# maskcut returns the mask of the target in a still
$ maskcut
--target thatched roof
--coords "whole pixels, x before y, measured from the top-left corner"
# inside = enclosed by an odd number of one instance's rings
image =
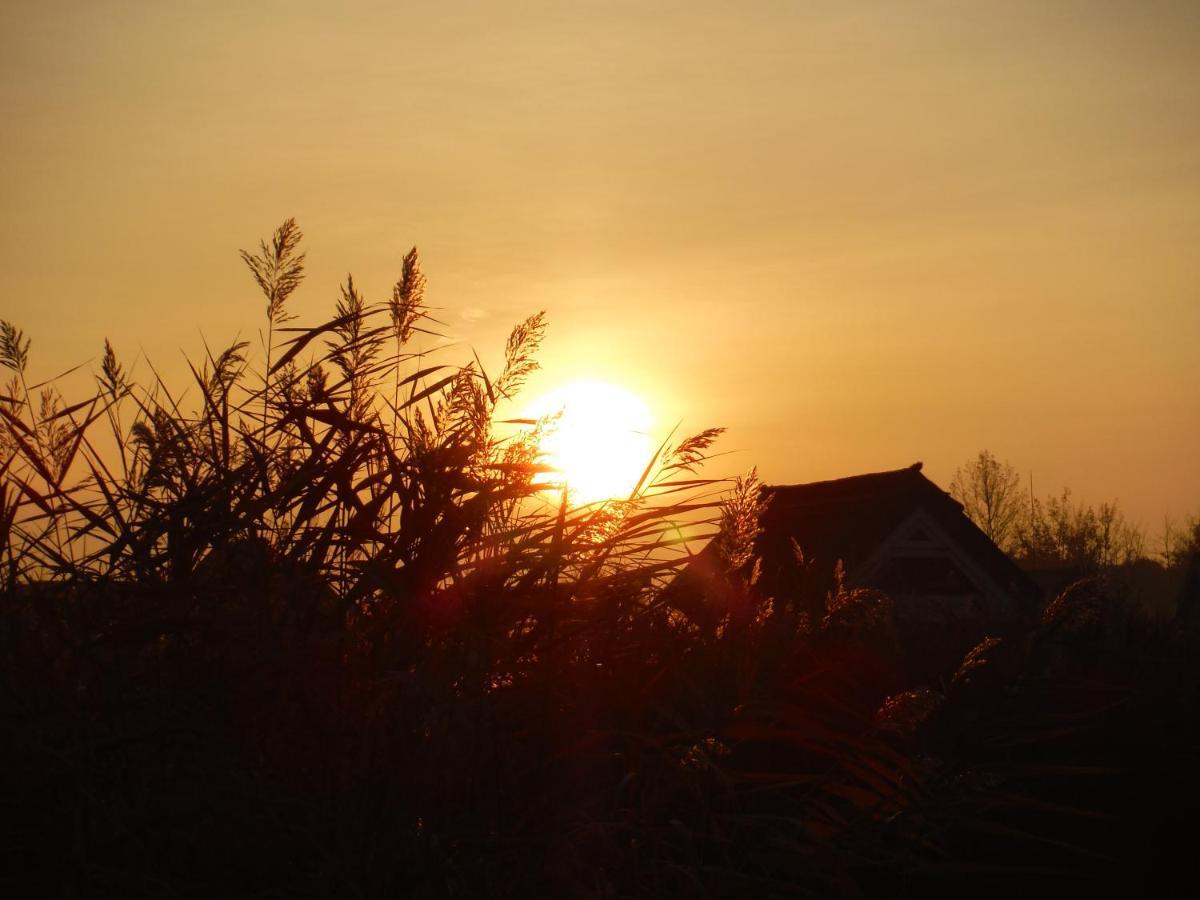
[[[795,568],[793,541],[819,570],[832,569],[840,559],[847,573],[852,575],[893,531],[919,508],[932,518],[997,584],[1019,598],[1037,598],[1037,586],[964,514],[962,505],[922,474],[920,462],[905,468],[804,484],[764,487],[770,502],[762,521],[763,531],[760,540],[764,577],[773,588]]]

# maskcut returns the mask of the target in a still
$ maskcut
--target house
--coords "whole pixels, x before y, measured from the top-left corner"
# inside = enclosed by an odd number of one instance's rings
[[[756,591],[799,607],[818,620],[823,613],[826,595],[835,588],[839,566],[845,588],[879,588],[891,597],[897,631],[912,660],[926,659],[925,673],[939,673],[985,636],[1013,634],[1033,623],[1039,608],[1041,591],[965,514],[961,505],[922,474],[920,462],[906,468],[805,484],[763,487],[765,507],[756,548],[760,559]],[[703,553],[687,577],[694,585],[699,578],[715,584],[716,553]]]
[[[1031,580],[966,516],[961,505],[922,474],[920,462],[906,468],[806,484],[765,487],[768,500],[758,547],[762,558],[760,584],[773,594],[788,590],[799,572],[796,547],[818,572],[831,572],[840,560],[847,587],[875,587],[890,594],[898,612],[908,618],[949,621],[968,617],[1003,621],[1033,617],[1040,593]]]

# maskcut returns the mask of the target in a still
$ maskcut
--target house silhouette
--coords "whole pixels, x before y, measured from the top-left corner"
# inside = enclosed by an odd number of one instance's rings
[[[920,462],[904,468],[806,484],[763,486],[765,508],[757,541],[758,573],[752,590],[807,613],[817,622],[824,615],[826,598],[839,587],[880,589],[891,597],[898,636],[925,676],[937,677],[983,637],[1015,634],[1034,623],[1042,596],[1036,584],[967,517],[960,504],[923,474]],[[715,546],[710,544],[681,576],[681,590],[697,597],[697,589],[712,598],[726,577]]]

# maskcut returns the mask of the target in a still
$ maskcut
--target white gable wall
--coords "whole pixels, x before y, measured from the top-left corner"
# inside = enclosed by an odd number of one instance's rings
[[[918,508],[900,523],[865,562],[846,574],[846,584],[851,587],[880,586],[890,566],[902,564],[904,560],[944,560],[954,565],[969,584],[970,590],[940,594],[923,591],[918,595],[893,596],[897,614],[903,617],[931,620],[965,618],[1007,618],[1015,613],[1013,600],[1005,587],[999,584],[923,509]]]

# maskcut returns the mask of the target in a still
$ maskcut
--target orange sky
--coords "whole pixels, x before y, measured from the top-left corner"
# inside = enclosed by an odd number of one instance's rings
[[[925,461],[927,473],[945,485],[955,466],[984,446],[1033,474],[1039,494],[1068,484],[1089,501],[1114,497],[1149,530],[1200,505],[1200,3],[1188,2],[562,3],[76,3],[40,1],[0,6],[0,312],[32,336],[40,373],[96,357],[106,335],[127,359],[143,349],[168,371],[182,373],[181,354],[257,330],[261,302],[235,253],[293,215],[308,234],[309,278],[293,305],[310,320],[329,310],[347,269],[376,298],[387,292],[409,244],[421,246],[434,303],[444,306],[454,335],[494,360],[511,323],[546,308],[552,325],[534,392],[578,376],[614,380],[642,393],[665,422],[729,426],[727,470],[759,465],[768,481],[801,481]]]

